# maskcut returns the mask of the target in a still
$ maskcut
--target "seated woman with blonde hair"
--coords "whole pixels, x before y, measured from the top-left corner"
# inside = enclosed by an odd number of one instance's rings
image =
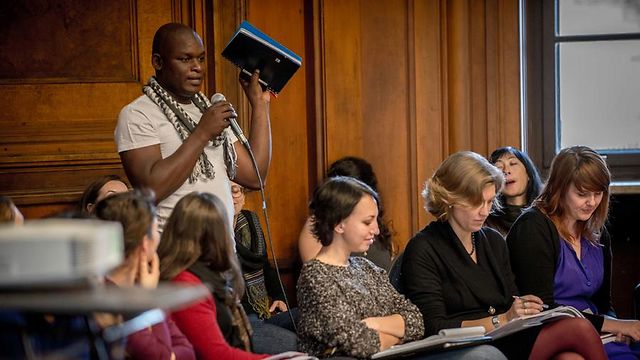
[[[462,151],[451,155],[441,164],[426,184],[423,194],[426,209],[437,218],[410,240],[404,252],[401,280],[406,295],[419,308],[424,320],[427,335],[436,334],[440,329],[475,326],[482,326],[489,331],[504,325],[515,318],[540,313],[543,308],[543,301],[535,295],[519,296],[510,265],[506,243],[498,232],[483,225],[495,202],[504,180],[502,172],[477,153]],[[491,342],[496,347],[509,359],[606,359],[599,335],[587,320],[572,318],[523,330]]]
[[[299,311],[298,335],[300,349],[318,357],[340,356],[367,358],[394,345],[422,338],[424,330],[423,320],[418,308],[395,290],[389,282],[385,271],[364,258],[350,255],[356,252],[364,252],[370,247],[379,231],[378,222],[378,194],[367,185],[351,177],[334,177],[321,184],[315,191],[309,206],[313,217],[312,228],[314,235],[322,242],[322,248],[315,258],[304,264],[298,281],[297,292]],[[501,354],[493,347],[482,345],[481,346],[430,355],[425,358],[431,359],[502,359]]]

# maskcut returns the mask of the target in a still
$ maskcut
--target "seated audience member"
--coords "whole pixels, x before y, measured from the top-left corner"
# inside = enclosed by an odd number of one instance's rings
[[[520,316],[538,314],[543,308],[543,301],[533,294],[519,297],[510,266],[506,244],[498,232],[482,226],[495,202],[496,195],[501,188],[504,180],[502,172],[477,153],[465,151],[450,155],[439,167],[427,182],[423,194],[426,209],[437,218],[411,239],[404,252],[401,280],[406,295],[419,308],[424,320],[427,335],[436,334],[440,329],[474,326],[482,326],[488,331],[495,329]],[[598,334],[587,320],[571,318],[517,332],[492,342],[508,359],[586,358],[591,359],[604,359],[604,351]]]
[[[351,257],[352,253],[365,252],[373,242],[378,232],[378,195],[367,184],[350,177],[331,177],[317,188],[309,205],[313,219],[312,230],[323,246],[315,258],[304,264],[298,281],[297,294],[299,310],[298,332],[300,349],[317,357],[340,356],[367,358],[396,344],[419,339],[423,336],[424,327],[421,315],[418,308],[396,291],[389,282],[385,271],[363,257]],[[463,359],[492,358],[502,358],[501,354],[493,347],[481,346],[429,356],[434,359],[459,358]]]
[[[383,216],[383,207],[381,202],[378,203],[379,213],[377,220],[380,232],[375,238],[374,242],[368,250],[362,253],[353,254],[359,256],[364,256],[378,266],[388,271],[390,270],[393,247],[392,240],[392,233],[384,221]],[[372,167],[366,160],[356,157],[345,157],[333,162],[327,172],[327,178],[339,176],[347,176],[355,178],[363,182],[377,192],[377,179]],[[313,234],[311,230],[312,219],[309,217],[300,233],[298,245],[301,260],[305,263],[314,258],[319,252],[322,246],[320,242]]]
[[[269,356],[251,353],[251,327],[240,302],[244,289],[244,282],[234,250],[234,243],[226,226],[230,223],[226,218],[227,214],[223,203],[218,197],[210,193],[192,192],[178,201],[172,213],[166,222],[158,252],[160,258],[161,278],[178,283],[195,284],[209,283],[211,290],[211,297],[183,310],[174,312],[171,316],[193,345],[198,359],[261,359]],[[303,356],[296,352],[288,352],[269,358],[276,359]]]
[[[136,286],[153,289],[157,287],[160,273],[159,268],[159,260],[156,249],[160,240],[153,196],[146,196],[138,190],[130,192],[115,194],[98,202],[94,208],[96,217],[103,220],[120,222],[123,226],[125,259],[122,264],[107,274],[106,281],[120,287],[126,288]],[[126,353],[128,357],[135,359],[195,359],[194,348],[170,319],[127,336]]]
[[[269,263],[265,239],[258,216],[252,211],[242,209],[245,203],[245,189],[240,185],[232,182],[232,194],[235,214],[234,219],[235,248],[241,267],[245,284],[245,291],[242,300],[242,306],[247,314],[253,330],[252,342],[255,352],[274,354],[286,351],[297,350],[297,337],[285,301],[285,297],[276,272]]]
[[[128,187],[122,178],[117,175],[106,175],[98,178],[88,185],[82,195],[78,206],[80,213],[87,216],[93,213],[93,207],[101,200],[110,195],[128,191]]]
[[[22,214],[9,197],[5,196],[0,196],[0,224],[7,223],[12,223],[18,225],[22,225],[24,221],[24,218]]]
[[[509,146],[496,149],[489,157],[490,162],[503,172],[505,179],[504,185],[497,197],[501,205],[501,209],[495,209],[489,216],[486,221],[485,226],[493,228],[499,232],[505,237],[514,222],[524,209],[530,206],[533,201],[539,194],[542,187],[542,183],[538,172],[535,166],[526,153]]]
[[[561,150],[552,162],[549,178],[541,194],[535,201],[532,208],[526,210],[514,224],[507,238],[511,261],[518,288],[523,291],[535,294],[548,304],[570,305],[582,311],[599,331],[617,334],[620,341],[604,345],[609,358],[639,358],[640,348],[637,344],[633,350],[626,343],[627,339],[640,340],[640,320],[622,320],[607,316],[613,314],[611,299],[611,242],[609,234],[604,226],[608,214],[610,174],[604,159],[592,149],[582,146],[575,146]]]

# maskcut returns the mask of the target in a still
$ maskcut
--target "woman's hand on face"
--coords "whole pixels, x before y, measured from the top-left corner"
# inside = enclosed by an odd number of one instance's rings
[[[514,300],[511,307],[506,314],[508,321],[523,316],[537,314],[544,310],[542,300],[538,297],[534,295],[527,295],[523,296],[514,296]]]
[[[138,277],[138,281],[141,287],[151,289],[156,289],[158,284],[160,275],[159,266],[159,258],[156,252],[149,263],[146,256],[143,252],[140,252],[139,256]]]

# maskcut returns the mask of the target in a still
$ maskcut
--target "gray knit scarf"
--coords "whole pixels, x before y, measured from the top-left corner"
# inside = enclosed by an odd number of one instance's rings
[[[148,84],[143,87],[143,92],[155,103],[160,107],[165,115],[175,128],[183,142],[194,130],[197,125],[175,99],[156,81],[155,77],[151,77]],[[237,154],[234,147],[225,131],[211,143],[215,147],[222,145],[224,153],[224,159],[228,177],[233,180],[235,178],[237,166]],[[209,160],[204,150],[200,155],[192,172],[189,177],[189,183],[194,183],[199,179],[212,179],[216,176],[214,166]],[[201,113],[202,113],[213,104],[200,91],[192,98],[192,102],[197,106]]]

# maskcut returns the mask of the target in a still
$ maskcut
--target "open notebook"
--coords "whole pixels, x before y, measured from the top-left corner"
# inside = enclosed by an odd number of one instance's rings
[[[408,357],[416,354],[440,351],[445,349],[456,348],[484,343],[490,341],[491,337],[485,336],[485,331],[483,327],[473,327],[446,329],[441,330],[437,335],[430,336],[424,339],[394,346],[386,350],[377,353],[372,356],[372,359],[388,359]]]
[[[476,327],[445,329],[441,330],[439,334],[428,337],[424,339],[394,346],[386,350],[377,353],[372,356],[372,359],[387,359],[408,357],[416,354],[434,352],[459,347],[475,345],[491,341],[533,327],[542,325],[542,324],[567,318],[584,318],[583,314],[572,306],[560,306],[534,315],[523,316],[513,320],[496,329],[485,333],[484,327],[480,326]],[[610,336],[604,335],[601,337],[604,343],[612,341]]]

